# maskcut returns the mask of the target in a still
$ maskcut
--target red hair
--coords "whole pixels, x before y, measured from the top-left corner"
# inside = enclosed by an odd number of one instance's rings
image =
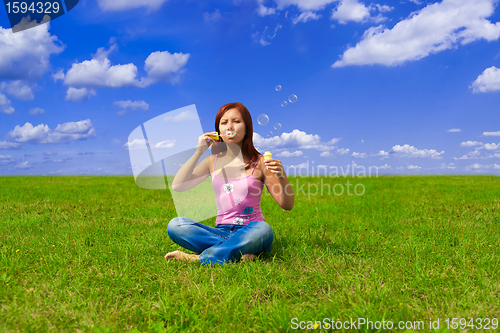
[[[219,125],[221,119],[225,113],[231,109],[235,109],[239,111],[243,119],[245,126],[245,136],[242,143],[242,152],[243,156],[250,159],[250,166],[254,162],[256,162],[260,154],[256,149],[253,144],[253,126],[252,119],[250,113],[246,107],[242,104],[238,102],[233,103],[229,103],[221,107],[217,113],[215,120],[215,131],[220,133]],[[228,149],[219,136],[219,141],[211,147],[212,154],[217,154],[223,152]]]

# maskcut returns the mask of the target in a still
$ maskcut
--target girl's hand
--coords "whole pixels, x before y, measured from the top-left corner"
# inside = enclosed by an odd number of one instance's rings
[[[216,141],[212,136],[216,137],[215,136],[217,135],[216,132],[208,132],[202,135],[198,138],[198,142],[197,151],[203,154],[210,146],[210,145]]]
[[[282,178],[285,174],[284,169],[280,161],[276,159],[268,159],[264,161],[266,167],[275,174],[278,178]]]

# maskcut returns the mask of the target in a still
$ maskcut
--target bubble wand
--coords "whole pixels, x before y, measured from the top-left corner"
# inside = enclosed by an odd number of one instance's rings
[[[221,137],[231,138],[235,136],[236,136],[237,132],[228,132],[225,134],[220,134],[217,132],[216,131],[216,135],[210,135],[211,138],[217,141],[218,141],[220,136]]]

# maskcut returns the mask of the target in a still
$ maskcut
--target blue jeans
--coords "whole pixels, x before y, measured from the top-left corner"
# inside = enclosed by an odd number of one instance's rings
[[[237,261],[245,254],[256,254],[262,252],[270,252],[273,240],[273,231],[269,224],[263,221],[250,222],[246,225],[218,225],[215,227],[210,227],[196,222],[189,218],[176,217],[170,221],[167,228],[167,232],[172,241],[183,247],[200,255],[199,257],[202,264],[223,264],[229,261]]]

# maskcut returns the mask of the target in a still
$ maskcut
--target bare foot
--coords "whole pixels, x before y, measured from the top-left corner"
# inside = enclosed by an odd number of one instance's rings
[[[184,261],[199,261],[199,255],[195,254],[188,254],[181,251],[174,251],[169,253],[168,252],[165,256],[166,261],[167,260]]]
[[[243,256],[242,254],[241,260],[247,260],[252,261],[256,259],[257,257],[256,255],[252,254],[244,254]]]

